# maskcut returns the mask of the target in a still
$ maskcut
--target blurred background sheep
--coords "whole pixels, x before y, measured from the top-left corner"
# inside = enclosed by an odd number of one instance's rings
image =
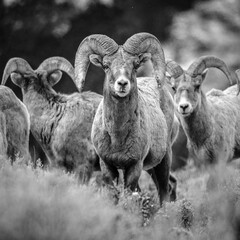
[[[23,158],[24,163],[28,163],[30,161],[29,148],[30,121],[30,117],[26,107],[16,96],[10,88],[4,86],[0,86],[0,157],[10,158],[11,162],[15,161],[17,157]]]
[[[45,59],[52,56],[63,56],[73,64],[78,45],[87,35],[98,33],[105,34],[113,38],[121,45],[127,38],[135,33],[145,31],[153,34],[162,42],[166,57],[173,59],[185,68],[196,58],[202,55],[211,54],[224,60],[231,70],[237,69],[240,65],[240,4],[238,0],[192,0],[166,1],[151,0],[151,2],[140,0],[123,1],[119,0],[91,0],[87,1],[79,0],[34,0],[2,0],[0,4],[0,29],[1,33],[0,42],[0,74],[2,75],[5,64],[12,57],[21,57],[30,62],[35,69]],[[101,93],[104,74],[101,70],[94,66],[90,66],[84,90],[91,90]],[[206,80],[203,85],[205,92],[213,87],[223,89],[228,86],[228,81],[220,71],[210,70]],[[187,156],[184,140],[184,136],[180,130],[180,135],[173,147],[174,154],[173,169],[178,168],[179,163],[184,164]],[[71,93],[77,90],[73,83],[63,80],[56,85],[55,90],[66,93]],[[33,138],[30,137],[31,155],[44,160],[45,156]],[[20,90],[9,81],[8,84],[12,86],[17,96],[21,96]],[[224,79],[222,81],[214,82],[215,77]],[[146,12],[152,13],[146,16]]]

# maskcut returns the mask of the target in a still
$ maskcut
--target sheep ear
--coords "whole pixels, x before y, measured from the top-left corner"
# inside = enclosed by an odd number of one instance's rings
[[[207,74],[207,70],[206,70],[200,75],[198,75],[195,79],[194,77],[193,83],[196,88],[200,88],[201,85],[205,79]]]
[[[21,87],[23,86],[24,82],[24,78],[20,73],[16,73],[14,72],[12,73],[11,73],[10,77],[13,83],[18,86]]]
[[[90,62],[96,66],[101,67],[102,67],[102,59],[99,55],[95,54],[91,54],[89,57]]]
[[[151,59],[151,53],[142,53],[144,54],[140,54],[139,57],[140,63],[144,63]]]
[[[204,81],[206,77],[208,70],[207,68],[201,75],[202,75],[202,81]]]
[[[173,81],[175,80],[173,80],[171,75],[166,71],[165,77],[168,84],[173,85]]]
[[[62,72],[59,70],[57,70],[55,71],[48,76],[48,81],[51,86],[53,86],[58,83],[62,76]]]
[[[166,76],[165,74],[166,81],[174,90],[176,87],[177,83],[179,80],[174,79],[166,70]]]

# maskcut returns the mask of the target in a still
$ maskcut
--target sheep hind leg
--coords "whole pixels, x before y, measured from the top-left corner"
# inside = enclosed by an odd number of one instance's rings
[[[169,201],[169,179],[170,171],[171,153],[171,149],[169,149],[162,160],[158,165],[153,168],[155,173],[155,180],[157,184],[156,185],[158,189],[159,198],[160,204],[161,207],[164,201]]]
[[[170,173],[169,178],[169,189],[170,201],[175,201],[177,197],[176,196],[177,180],[174,175]],[[150,169],[148,170],[147,171],[149,175],[150,175],[158,191],[159,188],[157,179],[154,169]]]

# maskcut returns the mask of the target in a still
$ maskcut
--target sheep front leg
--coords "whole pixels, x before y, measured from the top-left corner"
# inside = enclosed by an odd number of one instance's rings
[[[124,172],[124,188],[127,188],[131,190],[132,191],[137,191],[135,190],[140,188],[139,187],[138,183],[141,173],[142,169],[142,165],[141,163],[137,163],[127,167]]]
[[[115,179],[117,179],[117,181],[119,177],[119,173],[116,167],[113,166],[105,163],[101,158],[100,160],[100,166],[102,173],[103,180],[105,183],[105,184],[109,185],[114,186],[113,181]]]
[[[86,163],[79,166],[77,171],[78,175],[78,182],[81,184],[88,184],[92,175],[93,171],[94,171],[93,166],[93,164],[89,162]]]

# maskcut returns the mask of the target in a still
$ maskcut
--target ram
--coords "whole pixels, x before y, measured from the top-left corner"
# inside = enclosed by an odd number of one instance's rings
[[[213,89],[205,94],[201,87],[206,75],[206,71],[205,70],[212,67],[220,69],[227,77],[232,85],[232,79],[229,71],[225,63],[220,59],[213,56],[203,56],[192,63],[185,72],[176,62],[170,60],[167,64],[167,70],[171,77],[172,85],[175,91],[174,98],[177,111],[179,114],[181,123],[188,139],[188,145],[190,156],[194,159],[197,166],[203,166],[220,162],[226,162],[232,159],[236,153],[240,150],[240,107],[239,84],[231,86],[224,91]]]
[[[112,184],[113,179],[118,178],[118,169],[122,169],[124,173],[124,187],[133,191],[136,189],[142,169],[149,170],[158,189],[160,204],[165,200],[169,200],[169,173],[171,162],[171,149],[172,139],[175,135],[173,128],[176,132],[178,127],[173,127],[174,123],[174,106],[172,97],[166,87],[165,80],[165,60],[163,51],[160,43],[156,37],[147,33],[140,33],[134,35],[127,40],[123,46],[119,46],[114,40],[104,35],[97,34],[86,37],[80,44],[76,54],[75,69],[75,74],[77,81],[77,85],[80,91],[83,87],[90,60],[94,64],[103,68],[105,72],[105,78],[103,90],[103,98],[97,110],[94,120],[92,130],[92,140],[97,153],[100,158],[100,165],[106,181]],[[154,77],[148,77],[136,78],[137,69],[149,59],[152,59],[155,75]]]
[[[10,158],[11,162],[15,161],[17,157],[22,158],[24,162],[28,163],[30,161],[29,146],[30,121],[29,115],[27,110],[25,106],[16,96],[10,88],[4,86],[0,86],[0,149],[0,153],[1,157],[6,158],[6,157]]]
[[[91,142],[90,136],[93,119],[97,108],[102,98],[102,96],[92,92],[74,93],[70,95],[56,93],[52,87],[62,78],[62,71],[68,74],[74,81],[74,69],[70,62],[61,57],[53,57],[43,61],[37,69],[33,70],[26,60],[19,58],[14,58],[10,59],[5,68],[2,83],[5,84],[9,76],[11,76],[11,80],[22,89],[23,100],[30,114],[31,126],[31,131],[33,135],[40,144],[49,160],[52,166],[63,167],[68,171],[74,171],[79,177],[80,181],[86,183],[90,178],[98,158]]]

